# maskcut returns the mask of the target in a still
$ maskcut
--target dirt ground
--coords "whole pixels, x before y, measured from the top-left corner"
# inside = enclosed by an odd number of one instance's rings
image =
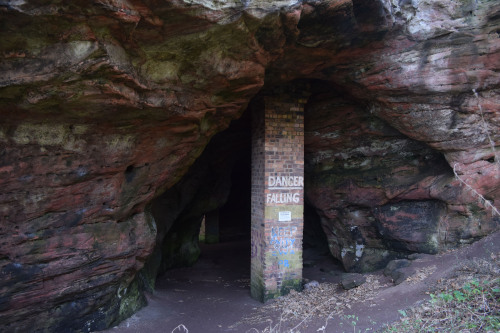
[[[115,327],[104,331],[109,333],[128,332],[188,332],[192,333],[205,332],[266,332],[280,323],[280,312],[273,308],[273,300],[264,305],[250,298],[249,278],[250,274],[250,254],[248,242],[239,241],[212,245],[202,245],[202,254],[199,261],[192,267],[172,270],[158,279],[154,295],[148,295],[149,305]],[[371,280],[377,282],[374,289],[370,290],[365,286],[358,299],[339,287],[335,296],[339,299],[342,313],[330,317],[324,332],[374,332],[387,324],[398,320],[400,316],[399,310],[405,309],[423,300],[429,299],[428,291],[438,280],[445,279],[463,260],[477,258],[487,259],[494,253],[500,253],[500,231],[473,244],[439,255],[425,255],[411,263],[417,274],[399,285],[395,285],[379,271],[370,274]],[[322,283],[339,284],[343,271],[331,257],[308,250],[304,252],[304,278]],[[327,318],[308,318],[293,332],[319,332],[325,324]],[[281,322],[281,328],[272,332],[288,332],[305,318]],[[369,290],[370,297],[362,297],[365,290]],[[342,298],[349,301],[342,304]]]

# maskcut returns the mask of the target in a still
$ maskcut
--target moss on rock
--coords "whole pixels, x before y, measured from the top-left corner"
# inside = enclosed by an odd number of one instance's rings
[[[147,301],[145,297],[142,289],[140,288],[141,284],[137,276],[128,286],[119,288],[118,292],[118,296],[120,303],[118,314],[116,319],[116,323],[117,323],[129,317],[147,304]]]

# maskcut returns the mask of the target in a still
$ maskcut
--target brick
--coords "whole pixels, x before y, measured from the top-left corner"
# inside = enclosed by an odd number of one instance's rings
[[[285,101],[268,97],[264,100],[265,109],[255,111],[252,144],[252,251],[251,293],[254,298],[263,301],[286,294],[292,289],[300,289],[302,277],[303,195],[304,159],[303,118],[303,102],[290,98],[290,104]],[[278,183],[282,186],[270,184],[269,177],[281,178]],[[301,177],[301,182],[297,178],[289,184],[288,177]]]

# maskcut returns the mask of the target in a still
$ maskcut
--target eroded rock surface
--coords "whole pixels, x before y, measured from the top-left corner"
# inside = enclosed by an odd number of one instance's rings
[[[434,253],[468,240],[484,235],[498,228],[498,219],[490,215],[492,210],[479,209],[477,200],[455,177],[452,169],[441,152],[404,135],[384,121],[367,111],[365,107],[343,97],[318,95],[310,100],[306,120],[306,188],[307,198],[320,214],[323,227],[328,238],[331,253],[342,262],[346,270],[367,271],[384,267],[389,260],[406,255],[411,252]],[[497,181],[498,173],[493,167],[491,176],[493,181]]]
[[[365,270],[410,251],[433,252],[485,235],[498,226],[498,216],[476,198],[475,191],[499,207],[500,175],[496,143],[500,142],[500,37],[500,4],[494,0],[428,0],[230,1],[140,1],[110,0],[55,2],[33,1],[0,1],[0,328],[9,331],[87,331],[105,328],[129,315],[142,304],[140,280],[134,278],[154,250],[159,230],[165,235],[169,226],[152,218],[149,203],[179,181],[215,134],[241,115],[252,98],[261,90],[272,89],[298,79],[321,83],[308,104],[306,120],[307,198],[319,213],[333,254],[350,270]]]

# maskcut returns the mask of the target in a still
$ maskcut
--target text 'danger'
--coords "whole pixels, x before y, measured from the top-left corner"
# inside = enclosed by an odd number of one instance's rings
[[[281,188],[286,189],[302,189],[304,186],[304,180],[302,176],[269,176],[268,179],[268,185],[270,189],[279,189]]]

